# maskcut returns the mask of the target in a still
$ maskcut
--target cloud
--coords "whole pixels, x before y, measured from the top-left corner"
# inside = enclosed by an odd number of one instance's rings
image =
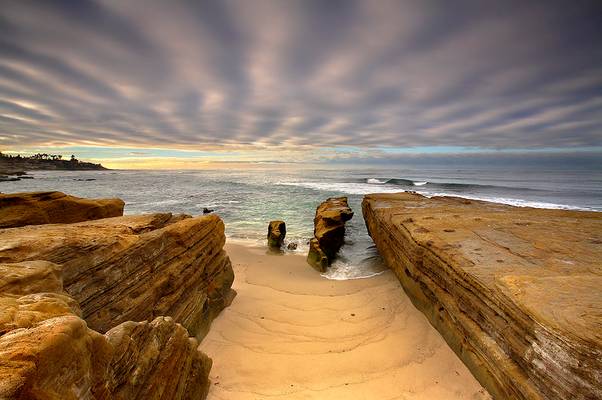
[[[519,148],[572,148],[602,145],[602,7],[597,1],[510,1],[502,3],[477,1],[311,1],[223,0],[192,2],[83,0],[3,2],[0,8],[0,144],[7,148],[30,146],[107,146],[209,150],[239,150],[336,148],[349,145],[367,152],[383,147],[464,146],[488,149]]]

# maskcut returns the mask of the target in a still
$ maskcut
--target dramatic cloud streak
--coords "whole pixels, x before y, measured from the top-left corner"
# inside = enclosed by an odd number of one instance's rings
[[[0,147],[13,149],[37,146],[110,146],[207,150],[336,147],[343,146],[375,151],[383,147],[436,146],[465,146],[485,148],[572,148],[602,145],[602,8],[598,1],[459,1],[254,1],[80,1],[2,1],[0,8]]]

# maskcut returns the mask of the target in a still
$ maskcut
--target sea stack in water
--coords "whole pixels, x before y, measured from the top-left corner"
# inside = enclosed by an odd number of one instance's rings
[[[84,199],[72,196],[59,192],[34,192],[28,193],[0,194],[0,228],[18,227],[28,225],[70,223],[114,217],[123,216],[124,202],[120,199]]]
[[[417,194],[400,193],[367,195],[364,199],[362,209],[368,230],[385,262],[396,274],[412,301],[427,317],[481,383],[497,399],[602,399],[602,291],[602,213],[592,212],[523,208],[450,197],[434,197],[430,199]]]
[[[284,221],[277,220],[269,222],[267,237],[268,247],[272,249],[280,249],[284,241],[286,234],[286,226]]]
[[[344,243],[345,229],[345,223],[353,217],[353,212],[347,202],[347,197],[339,197],[328,199],[317,207],[314,222],[314,237],[310,241],[310,246],[307,258],[308,263],[319,270],[324,272],[335,257],[337,253]]]
[[[131,399],[135,398],[204,399],[208,390],[211,359],[197,349],[198,342],[206,333],[213,318],[232,300],[234,293],[230,287],[234,278],[230,261],[223,248],[225,242],[224,225],[217,215],[193,217],[168,213],[110,218],[67,224],[35,225],[0,230],[0,347],[0,399]],[[87,212],[79,210],[74,213],[85,216]],[[89,206],[82,201],[82,208]]]

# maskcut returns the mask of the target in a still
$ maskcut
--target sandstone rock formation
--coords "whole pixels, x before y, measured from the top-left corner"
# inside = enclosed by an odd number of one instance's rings
[[[231,286],[233,275],[229,259],[223,250],[225,240],[223,223],[216,215],[195,218],[167,214],[121,217],[72,224],[42,225],[0,230],[0,399],[74,399],[204,399],[208,391],[211,360],[197,349],[198,341],[191,334],[199,338],[205,334],[212,319],[234,296]]]
[[[284,241],[286,234],[286,226],[284,221],[277,220],[269,222],[267,236],[268,247],[275,249],[280,249]]]
[[[168,214],[129,216],[70,224],[33,226],[0,230],[0,262],[13,263],[25,261],[44,260],[60,265],[65,289],[80,305],[83,318],[90,328],[103,333],[121,322],[151,320],[158,316],[171,316],[194,336],[202,339],[213,317],[231,301],[234,294],[230,287],[234,278],[230,262],[223,248],[225,241],[223,222],[216,214],[193,218]]]
[[[76,315],[67,315],[43,320],[29,327],[13,330],[0,336],[0,398],[8,400],[27,399],[75,400],[84,399],[111,399],[106,389],[108,366],[112,353],[112,349],[104,336],[87,328],[86,323]]]
[[[70,315],[81,316],[81,311],[77,302],[63,291],[62,280],[60,274],[60,267],[55,264],[43,261],[31,261],[22,263],[8,264],[0,264],[0,335],[21,328],[28,328],[42,321],[55,317]]]
[[[59,192],[36,192],[30,193],[0,194],[0,228],[18,227],[28,225],[64,223],[71,223],[119,216],[123,215],[124,202],[119,199],[84,199],[72,196]]]
[[[317,207],[314,222],[314,237],[310,241],[310,246],[307,260],[309,264],[321,271],[325,271],[335,257],[337,253],[344,243],[345,229],[345,222],[349,220],[353,217],[353,212],[349,207],[347,201],[347,197],[341,197],[337,198],[329,198]]]
[[[387,265],[394,270],[414,304],[423,312],[474,374],[496,399],[602,399],[602,213],[520,208],[491,203],[447,197],[426,198],[414,193],[366,195],[362,204],[367,227]]]
[[[169,317],[158,317],[151,322],[126,322],[112,329],[105,335],[113,350],[113,356],[109,364],[108,391],[114,400],[147,399],[185,399],[196,400],[205,398],[210,387],[208,377],[213,361],[203,353],[197,350],[198,340],[189,337],[186,329]]]
[[[321,272],[325,272],[330,265],[330,260],[321,248],[317,239],[315,237],[310,240],[309,245],[309,249],[307,258],[307,262],[312,266]]]
[[[207,393],[209,383],[208,376],[212,361],[197,349],[198,343],[196,339],[188,337],[187,330],[170,318],[158,317],[152,322],[126,322],[112,329],[105,336],[89,329],[84,321],[76,315],[79,311],[74,300],[61,291],[55,270],[50,263],[40,263],[2,264],[3,273],[13,268],[12,279],[0,289],[0,300],[14,296],[31,297],[27,304],[35,308],[7,309],[2,306],[2,314],[10,314],[11,319],[20,323],[12,327],[6,324],[6,315],[1,318],[2,327],[0,339],[0,399],[51,399],[55,400],[106,399],[204,399]],[[69,310],[58,300],[63,300],[76,309]],[[33,290],[46,290],[53,292],[28,293]]]

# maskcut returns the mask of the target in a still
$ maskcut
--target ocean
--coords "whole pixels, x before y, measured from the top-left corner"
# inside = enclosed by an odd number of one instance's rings
[[[0,191],[4,193],[55,190],[82,197],[118,197],[126,201],[125,214],[160,212],[184,213],[194,215],[202,214],[204,208],[212,209],[224,219],[228,241],[239,241],[265,245],[268,221],[276,219],[284,220],[287,225],[287,242],[297,242],[297,253],[306,255],[308,239],[313,236],[313,218],[317,204],[329,197],[346,195],[355,215],[347,225],[346,243],[334,264],[324,276],[329,279],[351,279],[369,277],[381,272],[385,269],[366,230],[361,213],[361,201],[364,193],[414,191],[428,196],[448,195],[485,200],[519,206],[602,211],[602,175],[599,171],[502,168],[498,166],[489,168],[390,168],[342,167],[312,168],[289,165],[269,164],[237,169],[173,170],[41,171],[29,172],[34,179],[15,182],[0,182]]]

